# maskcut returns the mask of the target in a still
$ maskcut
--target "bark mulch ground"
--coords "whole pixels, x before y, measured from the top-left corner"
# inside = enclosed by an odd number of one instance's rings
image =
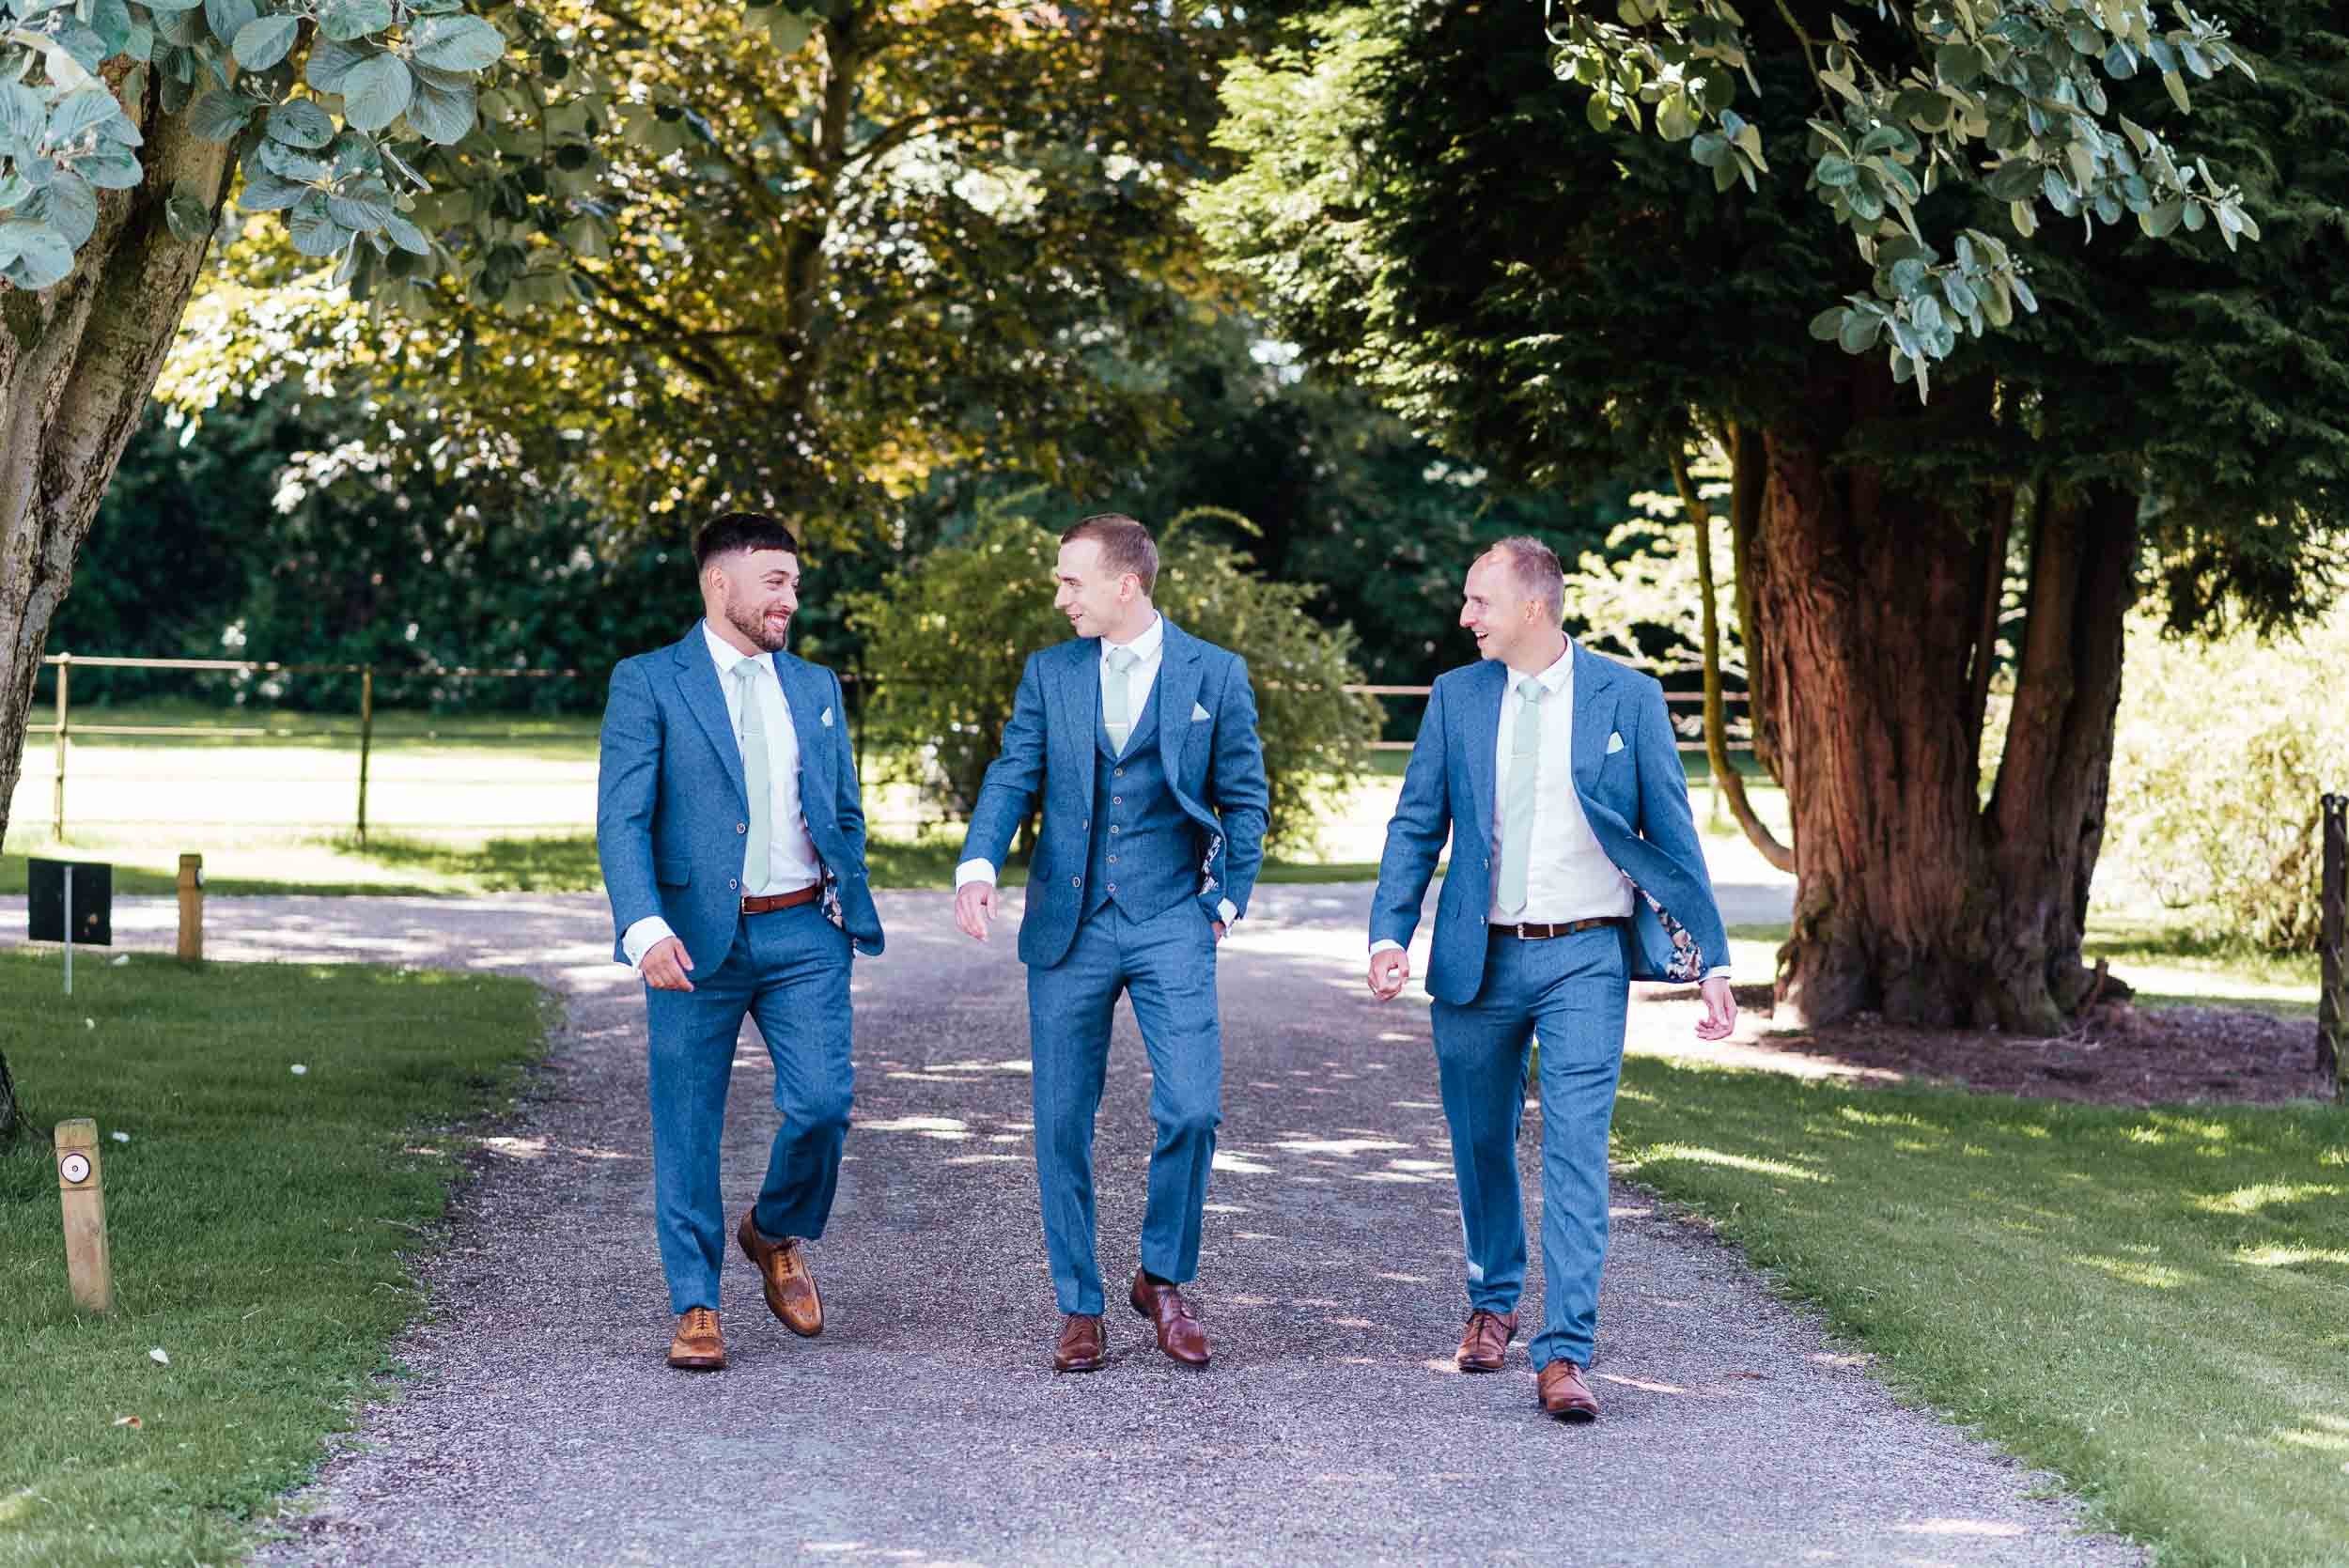
[[[1874,1014],[1862,1014],[1829,1029],[1766,1034],[1770,1048],[1846,1066],[1986,1092],[2103,1104],[2272,1103],[2332,1096],[2332,1083],[2315,1065],[2316,1023],[2235,1008],[2185,1006],[2146,1009],[2119,999],[2095,1005],[2065,1034],[2040,1039],[1994,1032],[1891,1025]],[[1891,1081],[1870,1073],[1860,1082]]]

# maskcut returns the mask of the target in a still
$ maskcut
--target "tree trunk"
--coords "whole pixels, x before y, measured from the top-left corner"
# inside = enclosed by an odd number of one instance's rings
[[[1976,690],[1997,618],[1983,613],[1984,533],[2000,533],[2002,497],[1896,496],[1867,465],[1836,463],[1843,429],[1766,431],[1767,482],[1752,551],[1748,656],[1764,691],[1793,814],[1798,891],[1791,936],[1780,954],[1779,1000],[1810,1024],[1828,1024],[1869,1011],[1896,1022],[2055,1032],[2092,985],[2079,960],[2087,889],[2100,846],[2126,612],[2135,593],[2136,498],[2112,490],[2043,506],[2032,531],[2029,617],[2018,661],[2015,707],[1994,792],[1982,803]],[[1889,380],[1859,373],[1835,388],[1853,419],[1899,417]]]
[[[1712,565],[1711,515],[1689,474],[1685,455],[1676,444],[1667,452],[1676,486],[1693,525],[1702,612],[1703,720],[1708,761],[1714,780],[1747,838],[1776,870],[1793,872],[1794,855],[1758,816],[1747,794],[1743,774],[1732,763],[1727,745],[1721,684],[1718,598]],[[1737,506],[1733,487],[1733,510]]]
[[[132,190],[101,192],[99,221],[68,279],[39,295],[0,286],[0,393],[7,426],[0,456],[0,836],[21,772],[28,716],[49,626],[70,584],[78,552],[178,330],[208,245],[174,236],[164,221],[164,202],[177,186],[219,213],[232,161],[231,147],[190,137],[180,117],[163,118],[157,74],[136,65],[107,79],[145,137],[146,181]]]

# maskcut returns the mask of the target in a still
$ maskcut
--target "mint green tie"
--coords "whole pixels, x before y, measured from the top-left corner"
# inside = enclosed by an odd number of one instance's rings
[[[1102,709],[1104,725],[1113,754],[1122,755],[1131,729],[1129,711],[1129,674],[1139,660],[1139,655],[1130,647],[1112,646],[1105,655],[1106,669],[1102,680]]]
[[[770,875],[770,818],[771,809],[770,755],[761,706],[757,699],[757,661],[747,658],[735,665],[731,673],[739,692],[739,730],[748,809],[742,880],[742,893],[752,894],[764,892]]]
[[[1516,687],[1521,700],[1513,732],[1510,767],[1503,799],[1501,862],[1496,902],[1504,913],[1516,914],[1526,907],[1541,732],[1540,705],[1548,691],[1537,677],[1525,677]]]

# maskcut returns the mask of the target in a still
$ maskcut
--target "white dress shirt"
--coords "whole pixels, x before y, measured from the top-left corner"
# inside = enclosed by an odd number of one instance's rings
[[[1495,854],[1487,919],[1495,924],[1559,924],[1585,919],[1630,917],[1638,890],[1610,859],[1592,830],[1573,783],[1574,642],[1568,637],[1562,656],[1533,677],[1547,690],[1540,706],[1534,807],[1527,875],[1527,903],[1520,911],[1504,911],[1498,903],[1499,854]],[[1527,677],[1512,668],[1508,675],[1495,742],[1496,762],[1490,842],[1497,846],[1503,842],[1508,778],[1514,758],[1517,722],[1524,701],[1517,688]],[[1382,939],[1370,947],[1373,954],[1401,945]],[[1725,966],[1708,971],[1704,978],[1726,977],[1731,971]]]
[[[1563,924],[1582,919],[1629,917],[1635,893],[1630,882],[1610,861],[1591,830],[1572,779],[1573,698],[1573,643],[1569,638],[1560,658],[1533,677],[1548,692],[1538,708],[1539,733],[1526,905],[1520,912],[1501,910],[1497,898],[1499,857],[1495,857],[1494,895],[1489,901],[1488,921],[1497,924]],[[1524,677],[1512,669],[1498,728],[1491,843],[1504,843],[1507,786],[1513,766],[1517,727],[1523,700],[1517,690]]]
[[[1106,638],[1099,640],[1098,675],[1105,680],[1110,673],[1107,657],[1114,647],[1129,648],[1136,656],[1136,661],[1127,673],[1128,714],[1137,722],[1144,709],[1162,660],[1164,638],[1164,618],[1155,613],[1147,629],[1125,644],[1114,644]],[[998,868],[988,860],[975,857],[959,864],[956,874],[956,891],[972,882],[995,883]],[[1223,899],[1219,906],[1222,921],[1227,927],[1237,921],[1237,910],[1229,899]]]
[[[703,629],[739,748],[742,731],[742,690],[733,672],[746,662],[754,669],[751,687],[766,736],[769,762],[770,857],[765,889],[742,892],[789,893],[820,881],[821,864],[805,825],[799,775],[800,751],[787,703],[769,654],[745,655],[720,638],[705,620]],[[646,954],[675,932],[661,916],[652,915],[632,924],[623,935],[622,947],[630,963],[641,968]],[[712,963],[723,960],[723,955],[697,956],[696,962]]]

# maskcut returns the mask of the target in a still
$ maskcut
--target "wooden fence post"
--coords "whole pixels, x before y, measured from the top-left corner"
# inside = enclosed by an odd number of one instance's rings
[[[178,883],[179,915],[178,958],[184,963],[201,963],[203,956],[203,915],[204,898],[201,854],[184,853],[179,857]]]
[[[53,839],[62,844],[65,836],[66,787],[70,737],[70,653],[61,652],[57,657],[54,736]]]
[[[106,1226],[97,1123],[86,1118],[59,1122],[54,1132],[70,1283],[75,1305],[87,1312],[107,1312],[113,1307],[113,1288]]]
[[[2343,952],[2349,944],[2349,795],[2327,794],[2322,798],[2323,824],[2320,952],[2321,969],[2317,1043],[2317,1067],[2334,1074],[2337,1098],[2349,1102],[2349,955]]]
[[[359,846],[365,847],[367,832],[367,796],[372,731],[373,686],[373,668],[369,665],[362,668],[361,724],[356,836]]]

